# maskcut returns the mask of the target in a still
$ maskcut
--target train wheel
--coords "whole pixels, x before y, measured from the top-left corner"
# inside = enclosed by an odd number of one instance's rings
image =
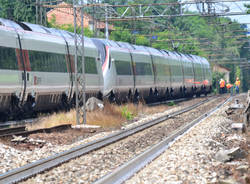
[[[8,116],[7,113],[0,113],[0,122],[4,122],[8,120]]]
[[[167,90],[166,89],[164,100],[168,100],[170,97],[170,93],[168,87]]]
[[[150,91],[148,97],[146,99],[146,103],[153,103],[154,101],[154,94],[152,88],[150,88]]]
[[[97,98],[102,101],[103,101],[103,95],[100,91],[97,95]]]
[[[132,93],[130,89],[128,93],[128,94],[126,98],[127,98],[127,102],[132,102]]]
[[[136,89],[133,99],[134,104],[135,103],[139,103],[140,95],[138,91]]]
[[[170,92],[170,99],[174,99],[174,91],[171,87]]]
[[[115,94],[113,92],[112,90],[108,98],[108,99],[110,103],[114,103],[116,101],[115,96]]]
[[[159,93],[157,89],[158,88],[155,88],[154,93],[154,101],[159,101]]]
[[[11,104],[10,113],[10,117],[11,117],[15,120],[21,120],[23,118],[23,114],[24,114],[22,110],[19,106],[19,100],[16,96],[12,96],[11,99]]]

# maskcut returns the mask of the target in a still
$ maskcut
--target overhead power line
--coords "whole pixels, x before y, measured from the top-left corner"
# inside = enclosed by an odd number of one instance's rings
[[[184,13],[182,8],[186,5],[195,4],[202,4],[206,3],[213,4],[225,2],[243,2],[240,0],[220,0],[218,1],[188,1],[184,2],[164,3],[141,4],[118,5],[100,4],[102,3],[80,5],[76,5],[75,8],[90,7],[99,7],[99,13],[103,14],[108,11],[108,21],[112,21],[135,20],[140,20],[156,18],[164,17],[168,17],[191,16],[203,16],[207,17],[212,16],[225,16],[242,15],[246,15],[247,13],[243,11],[237,12],[230,12],[228,9],[222,12],[218,12],[220,11],[215,9],[212,11],[204,9],[202,12],[194,13]],[[73,5],[42,5],[43,7],[48,8],[73,8]],[[179,12],[175,14],[169,14],[170,7],[173,7],[179,10]],[[101,20],[105,20],[106,19],[102,16],[98,18]]]

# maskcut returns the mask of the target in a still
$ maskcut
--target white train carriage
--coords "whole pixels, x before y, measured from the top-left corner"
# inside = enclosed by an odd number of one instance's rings
[[[67,94],[70,89],[70,80],[67,69],[66,58],[66,48],[65,41],[60,37],[51,34],[47,34],[30,31],[19,31],[18,34],[20,34],[22,47],[22,52],[26,55],[24,59],[27,67],[26,70],[26,87],[27,101],[31,100],[34,110],[46,110],[55,108],[62,102],[62,98],[63,94]]]
[[[194,72],[194,76],[195,94],[199,96],[202,93],[203,89],[203,81],[204,79],[203,74],[204,76],[203,72],[203,68],[202,64],[200,60],[197,56],[193,55],[189,55],[194,59],[192,60],[193,64]]]
[[[0,50],[1,54],[0,59],[0,68],[1,72],[0,85],[0,112],[8,113],[14,110],[27,110],[31,112],[41,110],[45,110],[61,108],[64,106],[70,107],[70,102],[74,102],[74,55],[75,50],[74,41],[74,36],[70,33],[65,31],[47,28],[41,26],[28,23],[17,23],[4,19],[0,19],[1,24],[0,27]],[[103,90],[103,80],[100,60],[98,58],[98,51],[96,47],[89,38],[85,38],[85,57],[86,87],[86,92],[87,96],[97,96],[101,98]],[[79,71],[81,71],[81,55],[79,51]],[[81,44],[78,49],[81,50]]]
[[[211,92],[212,88],[212,77],[210,68],[210,64],[209,63],[206,59],[207,58],[201,57],[200,56],[200,60],[203,66],[203,78],[204,76],[203,85],[203,91],[204,89],[203,93],[206,94]]]
[[[75,101],[75,67],[74,60],[75,50],[74,35],[69,32],[27,23],[18,23],[8,20],[0,18],[0,117],[4,114],[27,111],[34,111],[54,109],[61,107],[70,107]],[[103,96],[113,99],[124,100],[128,98],[136,100],[140,97],[147,99],[166,98],[179,96],[207,94],[211,91],[211,72],[209,63],[206,59],[198,56],[182,54],[177,52],[173,52],[142,46],[133,45],[128,43],[94,38],[92,39],[84,37],[84,42],[86,89],[87,98],[90,96],[96,96],[100,98]],[[82,72],[81,40],[78,40],[78,46],[77,68],[80,76]]]
[[[155,88],[155,83],[154,76],[153,65],[152,60],[150,54],[143,46],[131,45],[133,47],[130,50],[132,58],[135,75],[134,81],[135,83],[135,95],[137,95],[137,94],[146,99],[150,96],[152,95],[153,91]]]
[[[134,79],[133,62],[132,60],[130,51],[120,43],[108,40],[105,41],[105,42],[109,49],[109,60],[107,68],[109,70],[109,74],[107,73],[106,72],[106,76],[110,75],[109,76],[107,82],[110,82],[111,86],[110,85],[113,94],[118,101],[124,101],[132,98],[134,93],[135,85]]]
[[[192,62],[192,58],[189,56],[184,54],[180,54],[182,55],[183,67],[184,84],[184,95],[191,96],[194,94],[194,87],[195,89],[194,80],[194,71]]]
[[[16,106],[19,102],[18,98],[22,99],[23,93],[24,84],[23,77],[23,64],[18,61],[17,62],[16,52],[19,48],[18,43],[18,38],[16,33],[14,29],[9,27],[7,27],[2,24],[1,26],[0,24],[0,117],[3,112],[7,114],[11,108],[16,108]]]
[[[182,60],[181,56],[177,53],[176,52],[164,51],[165,52],[165,56],[166,60],[165,62],[169,63],[170,67],[171,79],[171,83],[170,96],[178,96],[182,95],[183,88],[184,86],[183,75],[182,64]]]
[[[171,88],[171,78],[170,63],[166,60],[165,55],[166,54],[165,51],[159,50],[154,48],[146,47],[146,48],[149,52],[151,56],[153,65],[155,81],[155,86],[154,97],[161,98],[169,97],[169,92]]]

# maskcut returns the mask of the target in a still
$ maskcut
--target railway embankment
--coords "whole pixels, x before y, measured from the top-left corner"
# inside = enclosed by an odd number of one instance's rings
[[[214,114],[193,128],[174,143],[160,156],[126,182],[129,183],[190,183],[243,182],[247,182],[248,167],[247,152],[248,150],[246,138],[246,134],[240,129],[232,129],[232,124],[236,122],[239,123],[243,122],[243,108],[230,108],[236,103],[235,99],[237,99],[238,107],[245,104],[246,95],[242,95],[236,97]],[[70,161],[27,180],[23,183],[91,183],[106,175],[162,140],[177,128],[184,125],[205,113],[222,101],[226,98],[220,97],[204,104],[192,110],[176,116],[161,123],[97,150]],[[135,121],[129,121],[117,129],[107,130],[89,130],[89,135],[83,138],[82,135],[78,135],[76,141],[72,143],[61,141],[60,144],[56,143],[54,133],[54,138],[46,139],[46,135],[39,134],[40,138],[47,141],[41,148],[28,149],[21,151],[20,147],[0,144],[1,156],[5,162],[0,164],[0,168],[5,170],[4,172],[14,168],[71,148],[78,145],[102,138],[121,129],[126,129],[141,124],[158,117],[178,110],[195,102],[196,101],[190,101],[182,104],[182,106],[174,106],[170,109],[161,113],[153,114],[146,116],[146,114],[142,115]],[[217,155],[222,151],[229,153],[229,160],[218,160]],[[58,140],[67,140],[70,136],[66,139],[65,136],[58,136]],[[231,149],[231,153],[227,152]]]
[[[178,140],[160,156],[131,178],[125,182],[126,184],[135,183],[176,183],[180,184],[185,183],[219,183],[234,184],[238,183],[242,184],[246,184],[250,182],[250,174],[249,165],[250,161],[249,156],[249,126],[245,134],[241,128],[237,130],[231,127],[234,122],[243,123],[244,108],[230,108],[235,105],[235,99],[239,100],[239,104],[246,105],[246,94],[239,97],[234,97],[231,103],[229,103],[218,111],[213,115],[199,124]],[[231,114],[227,114],[230,110]]]
[[[142,153],[153,145],[157,144],[159,142],[167,136],[177,128],[194,119],[200,115],[206,112],[217,104],[224,100],[221,98],[219,99],[215,99],[204,104],[192,110],[177,116],[169,119],[159,124],[129,136],[126,138],[85,155],[78,158],[72,160],[62,165],[30,179],[26,181],[26,183],[47,182],[53,182],[53,181],[58,183],[62,182],[71,183],[91,183],[112,171],[119,166],[127,162],[137,155]]]
[[[198,98],[192,100],[178,103],[173,106],[163,105],[155,107],[148,107],[140,106],[138,111],[138,115],[134,119],[129,121],[119,118],[121,116],[121,112],[118,116],[117,113],[111,113],[110,106],[108,112],[92,112],[90,116],[94,122],[94,120],[100,125],[102,117],[101,116],[107,114],[103,117],[104,123],[104,127],[110,127],[108,128],[94,128],[74,129],[70,129],[58,132],[44,133],[40,133],[29,135],[26,140],[28,140],[27,142],[23,141],[16,142],[12,142],[13,138],[12,137],[2,138],[0,140],[0,157],[2,160],[0,163],[0,174],[1,174],[15,168],[20,167],[24,165],[47,157],[60,152],[68,150],[76,146],[90,142],[95,140],[100,139],[113,133],[117,132],[121,129],[128,127],[133,126],[144,123],[150,120],[169,113],[179,110],[184,107],[197,103],[205,99],[201,98]],[[57,125],[64,117],[66,120],[62,123],[72,123],[72,121],[74,122],[73,114],[76,112],[70,112],[67,114],[63,114],[53,115],[50,117],[45,117],[40,124],[31,126],[32,129],[37,128],[44,128],[49,127],[52,125]],[[113,111],[117,111],[121,107],[116,107]],[[71,122],[67,118],[67,117],[71,117]],[[116,124],[112,122],[112,120],[116,121]],[[94,118],[98,116],[98,120]]]

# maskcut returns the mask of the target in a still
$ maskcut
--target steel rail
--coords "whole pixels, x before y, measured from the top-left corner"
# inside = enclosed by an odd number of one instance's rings
[[[0,137],[5,134],[14,133],[26,131],[25,130],[26,127],[25,126],[21,126],[21,127],[8,128],[4,128],[0,129]]]
[[[159,143],[150,148],[136,157],[116,169],[111,173],[107,175],[106,175],[95,182],[93,183],[96,184],[118,184],[122,183],[131,177],[137,172],[144,167],[149,163],[156,158],[161,154],[172,144],[179,138],[185,134],[187,132],[193,127],[207,118],[217,111],[218,109],[232,99],[232,97],[230,97],[220,104],[213,109],[206,113],[189,123],[181,127],[175,131],[169,136]]]
[[[19,136],[27,136],[31,134],[40,133],[47,133],[56,132],[64,130],[71,128],[71,124],[63,124],[65,125],[60,125],[48,128],[44,128],[32,130],[28,130],[24,129],[27,127],[10,128],[2,129],[0,129],[0,138],[5,137],[9,137],[14,135]]]
[[[19,126],[25,126],[25,125],[33,122],[38,120],[38,118],[32,118],[34,119],[29,119],[14,121],[0,122],[0,128],[5,128]]]
[[[0,175],[0,182],[5,184],[10,183],[14,183],[28,178],[42,172],[59,165],[70,160],[78,157],[95,150],[108,145],[122,139],[134,134],[138,132],[153,126],[173,117],[189,111],[205,103],[210,101],[215,98],[212,97],[195,104],[164,116],[160,117],[137,126],[126,129],[97,140],[75,147],[71,149],[40,160],[34,162],[15,169],[9,171]]]

